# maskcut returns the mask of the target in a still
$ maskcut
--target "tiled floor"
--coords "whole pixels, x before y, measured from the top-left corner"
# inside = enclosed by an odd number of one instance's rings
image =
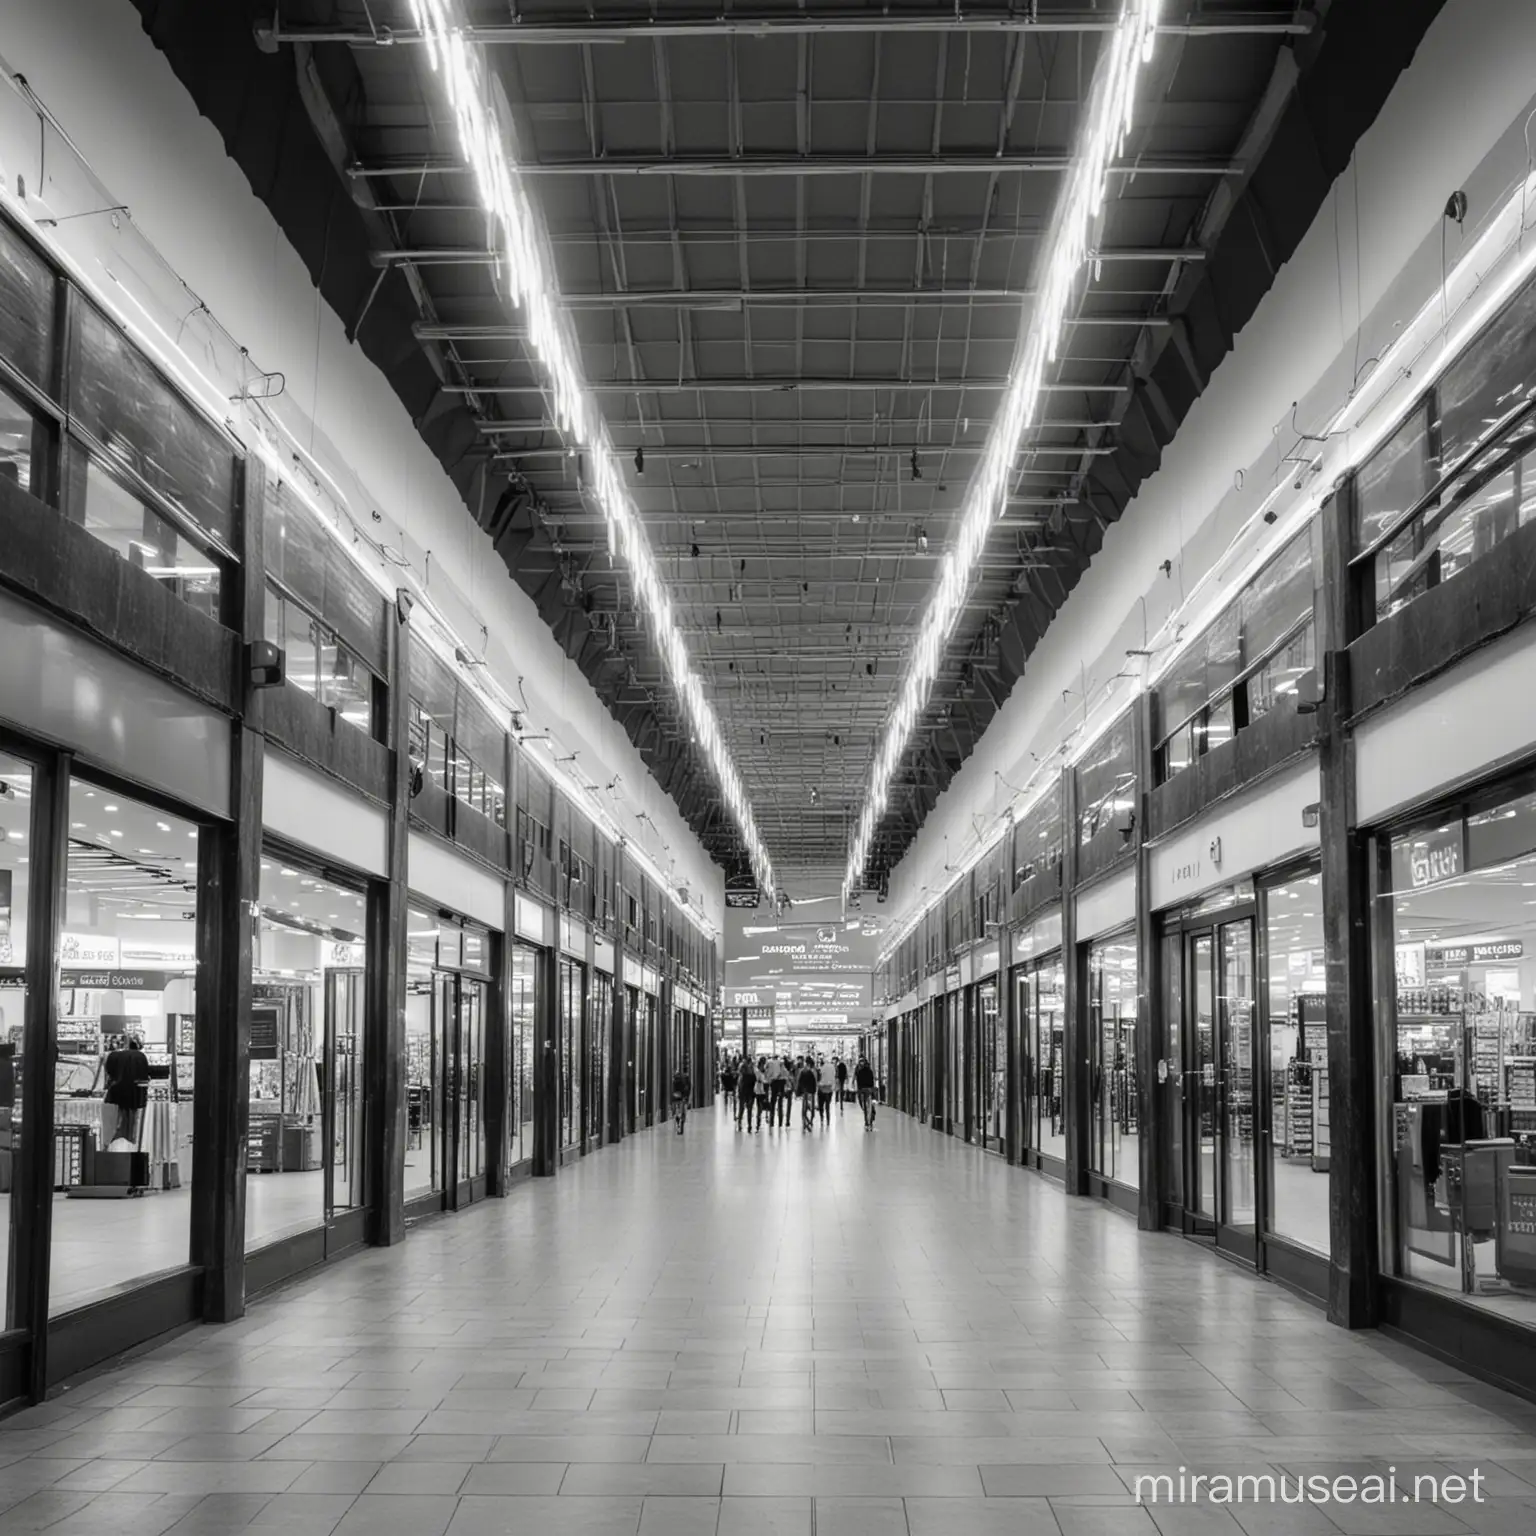
[[[60,1536],[272,1536],[501,1536],[1129,1536],[1429,1536],[1536,1531],[1536,1410],[1382,1337],[1331,1330],[1312,1307],[1173,1236],[1141,1236],[1126,1218],[889,1113],[869,1136],[851,1111],[828,1132],[735,1133],[719,1110],[693,1115],[686,1136],[645,1133],[507,1199],[417,1229],[399,1250],[368,1252],[259,1305],[238,1326],[200,1330],[0,1426],[0,1532],[47,1530]],[[1435,1468],[1481,1468],[1493,1498],[1482,1506],[1136,1506],[1131,1491],[1138,1470],[1372,1472],[1390,1462],[1403,1478]]]

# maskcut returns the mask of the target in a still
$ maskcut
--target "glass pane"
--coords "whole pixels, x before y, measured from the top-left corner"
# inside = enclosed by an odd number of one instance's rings
[[[1427,493],[1432,479],[1433,467],[1430,461],[1426,411],[1419,407],[1360,470],[1357,477],[1355,519],[1356,550],[1366,549],[1374,539]]]
[[[458,982],[458,1057],[455,1074],[457,1084],[458,1152],[457,1178],[463,1182],[478,1177],[485,1172],[483,1103],[484,1083],[484,1035],[487,989],[484,983],[461,977]]]
[[[0,219],[0,354],[20,375],[39,388],[52,395],[52,362],[55,302],[55,280],[48,264],[6,223]]]
[[[65,929],[58,943],[61,963],[55,1079],[55,1189],[50,1267],[50,1313],[58,1314],[189,1261],[195,1032],[197,830],[191,823],[76,779],[70,785]],[[79,1198],[87,1187],[135,1199]]]
[[[1393,1092],[1388,1178],[1396,1210],[1397,1251],[1382,1256],[1395,1272],[1527,1324],[1536,1322],[1536,1161],[1536,1020],[1531,992],[1536,930],[1531,901],[1536,892],[1536,858],[1507,855],[1530,844],[1529,796],[1478,813],[1476,849],[1481,859],[1506,854],[1501,864],[1471,870],[1456,854],[1456,827],[1418,830],[1392,839],[1393,890],[1378,905],[1377,922],[1391,923],[1396,975],[1393,1010],[1380,1038],[1378,1068]]]
[[[1266,565],[1242,596],[1242,652],[1245,666],[1267,654],[1293,629],[1314,611],[1314,580],[1312,556],[1312,530],[1309,526]]]
[[[29,409],[8,391],[0,386],[0,478],[35,496],[42,495],[47,437],[45,430]]]
[[[1158,729],[1164,734],[1173,732],[1204,706],[1209,696],[1207,682],[1207,635],[1198,637],[1156,685]]]
[[[1037,1060],[1042,1064],[1037,1081],[1039,1144],[1042,1154],[1064,1161],[1066,1154],[1064,1103],[1065,1004],[1063,963],[1059,960],[1043,964],[1037,974]]]
[[[587,1134],[594,1139],[603,1137],[606,1096],[605,1089],[607,1056],[606,1047],[608,1033],[612,1024],[612,980],[606,973],[596,972],[594,980],[587,1047],[588,1077],[587,1093],[588,1115]],[[692,1075],[691,1061],[674,1057],[673,1071],[681,1064]]]
[[[87,301],[76,302],[70,350],[70,408],[74,420],[93,437],[107,455],[136,473],[193,525],[209,532],[229,550],[235,549],[235,453],[222,435],[169,386],[136,347]]]
[[[1309,622],[1246,681],[1247,714],[1250,723],[1266,715],[1283,702],[1294,701],[1300,678],[1316,666],[1314,626]]]
[[[1242,642],[1241,605],[1235,603],[1227,608],[1214,622],[1207,636],[1206,697],[1212,700],[1229,687],[1242,668],[1244,657]]]
[[[1255,1102],[1253,940],[1251,924],[1245,921],[1223,926],[1221,933],[1221,989],[1220,994],[1222,1083],[1220,1087],[1223,1127],[1224,1181],[1227,1223],[1235,1228],[1252,1230],[1255,1218]]]
[[[71,514],[88,532],[133,565],[167,586],[178,598],[215,621],[219,620],[220,566],[213,558],[195,547],[77,446],[73,450]]]
[[[532,1156],[533,1082],[533,1033],[536,1019],[537,955],[530,947],[519,944],[513,947],[511,1021],[513,1103],[508,1118],[510,1137],[509,1166]]]
[[[373,724],[373,677],[352,654],[343,647],[326,631],[318,633],[321,672],[323,679],[323,701],[351,724],[366,732],[370,732]]]
[[[1080,811],[1079,840],[1086,843],[1099,832],[1112,825],[1133,807],[1135,779],[1131,719],[1127,714],[1116,722],[1090,749],[1076,769]]]
[[[18,760],[0,752],[0,1174],[0,1323],[12,1327],[10,1246],[13,1220],[10,1192],[14,1186],[22,1125],[20,1097],[20,1061],[23,1054],[26,992],[24,973],[28,955],[27,914],[33,801],[31,768]]]
[[[1232,738],[1235,732],[1234,698],[1229,692],[1212,705],[1204,719],[1198,723],[1196,729],[1204,739],[1204,751],[1213,750]]]
[[[407,922],[407,974],[405,1024],[407,1127],[404,1154],[404,1193],[407,1200],[441,1190],[444,1124],[443,1036],[451,1024],[452,996],[441,996],[444,987],[451,988],[451,978],[439,976],[435,969],[439,925],[436,915],[411,906]]]
[[[1265,898],[1270,1082],[1270,1232],[1325,1255],[1329,1252],[1329,1160],[1330,1152],[1324,956],[1320,875],[1314,873],[1268,891]]]
[[[1451,466],[1485,438],[1501,419],[1530,398],[1536,386],[1536,284],[1528,283],[1443,374],[1438,387],[1444,464]]]
[[[1135,1067],[1135,1031],[1138,1012],[1136,940],[1128,938],[1092,944],[1089,955],[1091,1137],[1090,1164],[1106,1177],[1134,1186],[1139,1183],[1139,1095]]]
[[[1183,977],[1183,935],[1176,930],[1162,939],[1162,1019],[1165,1032],[1157,1074],[1161,1130],[1161,1159],[1165,1183],[1165,1199],[1174,1206],[1182,1207],[1185,1201],[1183,1079],[1184,1070],[1183,1041],[1184,998]]]
[[[316,699],[322,698],[319,629],[306,611],[295,603],[284,601],[281,606],[279,643],[285,652],[285,678],[299,688]]]
[[[1185,1079],[1193,1133],[1197,1138],[1197,1162],[1190,1172],[1196,1183],[1194,1211],[1214,1221],[1216,1214],[1215,1152],[1216,1130],[1215,989],[1213,970],[1213,937],[1206,933],[1194,939],[1189,946],[1190,970],[1188,991],[1191,1010]]]
[[[326,1221],[325,1176],[327,1122],[336,1206],[361,1204],[363,1163],[362,1084],[366,950],[365,904],[362,890],[334,884],[326,875],[265,849],[261,860],[259,902],[252,949],[252,996],[245,1239],[248,1252]],[[326,1102],[327,1083],[335,1074],[333,1102]]]

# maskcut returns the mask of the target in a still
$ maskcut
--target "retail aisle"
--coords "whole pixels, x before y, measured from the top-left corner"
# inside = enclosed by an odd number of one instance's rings
[[[58,1536],[232,1536],[240,1531],[420,1536],[539,1532],[563,1536],[1157,1536],[1308,1536],[1329,1532],[1511,1536],[1536,1529],[1536,1410],[1380,1336],[1331,1330],[1312,1307],[1173,1236],[1141,1236],[1125,1217],[889,1113],[868,1136],[851,1110],[828,1132],[736,1133],[720,1109],[692,1115],[686,1137],[647,1132],[509,1198],[417,1228],[401,1248],[358,1256],[257,1306],[238,1326],[200,1330],[0,1426],[0,1531],[46,1529]],[[1370,1472],[1389,1461],[1403,1472],[1480,1467],[1494,1499],[1477,1508],[1135,1506],[1129,1488],[1139,1470]]]

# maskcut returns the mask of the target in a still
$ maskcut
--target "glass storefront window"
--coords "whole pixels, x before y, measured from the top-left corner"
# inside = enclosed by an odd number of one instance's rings
[[[247,1251],[326,1222],[337,1212],[363,1206],[366,929],[364,893],[268,848],[261,859],[259,909],[254,933],[250,1035],[250,1088],[245,1226]]]
[[[76,778],[70,785],[65,928],[59,937],[60,979],[55,1066],[55,1188],[50,1266],[50,1313],[63,1312],[188,1261],[191,1210],[198,830],[190,822]],[[123,1199],[100,1199],[103,1190],[122,1193]]]
[[[13,1214],[10,1192],[14,1187],[22,1131],[20,1062],[24,1052],[26,999],[25,972],[28,950],[27,919],[33,798],[31,769],[23,762],[0,752],[0,1326],[14,1326],[10,1250]]]
[[[560,1050],[560,1145],[565,1148],[580,1142],[583,1126],[583,1042],[586,1008],[586,986],[585,967],[573,960],[562,958],[559,963],[558,1027]]]
[[[1329,1214],[1329,1097],[1321,877],[1315,873],[1292,879],[1265,891],[1263,915],[1265,937],[1269,1071],[1269,1233],[1325,1255],[1330,1251]]]
[[[979,983],[976,989],[976,1037],[978,1056],[976,1073],[978,1136],[981,1145],[996,1151],[1004,1151],[1007,1116],[1006,1063],[1006,1043],[1002,1033],[997,981],[993,979]]]
[[[1134,935],[1093,942],[1088,955],[1089,1054],[1091,1107],[1090,1128],[1090,1168],[1108,1178],[1135,1187],[1139,1182],[1140,1091],[1136,1073],[1135,1043],[1139,1009],[1137,943]]]
[[[511,1141],[508,1162],[511,1167],[533,1156],[534,1057],[538,978],[538,953],[526,944],[516,944],[513,949],[510,1017],[511,1077],[513,1100],[507,1117]]]
[[[1065,973],[1060,956],[1043,962],[1034,975],[1035,1087],[1038,1148],[1043,1155],[1064,1161],[1066,1154],[1064,1087],[1065,1083]]]
[[[1383,1001],[1379,1070],[1392,1091],[1384,1134],[1387,1190],[1396,1242],[1382,1258],[1387,1269],[1524,1322],[1536,1320],[1536,1088],[1536,921],[1529,892],[1536,891],[1536,794],[1502,795],[1466,805],[1390,840],[1390,890],[1381,897],[1378,921],[1392,924],[1395,982]]]
[[[445,1132],[444,1096],[446,1031],[438,995],[435,969],[438,928],[437,915],[412,906],[407,917],[407,976],[405,1022],[407,1125],[404,1158],[404,1194],[408,1201],[445,1189],[443,1136]]]

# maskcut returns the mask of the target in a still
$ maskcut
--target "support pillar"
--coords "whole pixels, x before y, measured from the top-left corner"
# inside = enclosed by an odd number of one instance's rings
[[[1065,1128],[1065,1187],[1070,1194],[1085,1194],[1088,1189],[1091,1084],[1089,1070],[1084,963],[1077,941],[1076,898],[1079,841],[1078,808],[1075,771],[1069,766],[1063,770],[1063,866],[1062,935],[1064,975],[1063,1105]]]
[[[1377,1319],[1376,1180],[1374,1167],[1369,843],[1357,827],[1354,738],[1347,725],[1352,708],[1347,646],[1358,630],[1349,559],[1352,543],[1349,499],[1336,494],[1321,513],[1322,573],[1320,622],[1323,697],[1320,710],[1320,831],[1330,1109],[1330,1268],[1328,1314],[1331,1321],[1349,1328],[1373,1327]]]
[[[1138,1228],[1150,1231],[1161,1229],[1163,1208],[1159,1181],[1160,1109],[1161,1097],[1155,1090],[1156,1045],[1164,1025],[1156,1016],[1157,1002],[1163,996],[1160,977],[1161,947],[1157,941],[1151,896],[1150,855],[1147,839],[1148,811],[1153,775],[1152,696],[1149,690],[1142,695],[1133,713],[1138,791],[1136,800],[1135,863],[1137,970],[1138,985],[1134,1063],[1137,1084],[1138,1166]]]
[[[537,964],[539,982],[536,991],[534,1086],[534,1140],[532,1173],[534,1177],[553,1177],[559,1168],[560,1092],[559,1033],[557,1026],[558,1000],[558,961],[556,948],[550,947],[539,950]]]

